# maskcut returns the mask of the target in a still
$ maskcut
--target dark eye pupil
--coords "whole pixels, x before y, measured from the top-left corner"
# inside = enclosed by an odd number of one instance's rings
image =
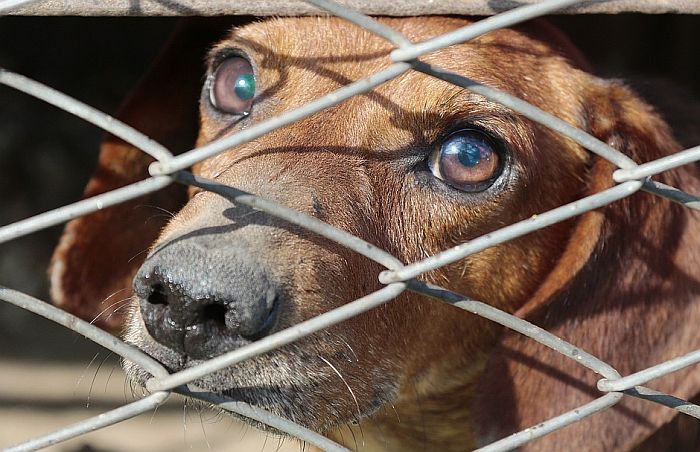
[[[236,80],[234,89],[236,94],[240,99],[245,101],[249,100],[253,98],[255,94],[255,79],[253,74],[241,74]]]
[[[464,129],[453,133],[444,139],[440,146],[435,163],[432,169],[435,175],[450,185],[458,189],[471,192],[485,190],[497,177],[501,168],[499,155],[496,150],[497,146],[494,141],[485,133],[476,129]]]
[[[493,147],[490,142],[486,141],[486,137],[481,136],[475,132],[454,134],[445,141],[442,146],[442,152],[443,156],[452,157],[456,157],[461,164],[467,167],[476,167],[484,160],[491,158],[494,153]]]
[[[465,139],[464,137],[459,137],[451,141],[446,144],[444,151],[447,154],[455,154],[462,165],[469,167],[474,167],[479,164],[483,157],[488,157],[489,153],[492,152],[483,142]]]

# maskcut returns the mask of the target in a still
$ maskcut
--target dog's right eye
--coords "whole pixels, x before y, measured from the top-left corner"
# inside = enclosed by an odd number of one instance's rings
[[[434,151],[428,163],[430,169],[434,176],[451,186],[461,191],[473,193],[483,191],[493,184],[503,170],[502,153],[494,140],[483,131],[476,129],[463,129],[452,133],[442,140],[438,149]]]
[[[228,58],[221,62],[215,71],[209,87],[209,94],[212,105],[219,110],[226,113],[237,115],[245,115],[249,114],[252,107],[256,89],[256,82],[253,69],[249,61],[242,57],[235,56]]]

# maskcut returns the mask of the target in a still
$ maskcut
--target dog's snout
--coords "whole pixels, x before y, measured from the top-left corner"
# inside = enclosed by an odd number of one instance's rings
[[[141,314],[145,325],[151,336],[163,345],[194,359],[206,359],[236,348],[267,335],[275,325],[280,307],[280,296],[278,286],[272,282],[262,266],[246,253],[236,249],[214,249],[185,242],[167,244],[145,261],[134,281],[135,294],[139,297]]]

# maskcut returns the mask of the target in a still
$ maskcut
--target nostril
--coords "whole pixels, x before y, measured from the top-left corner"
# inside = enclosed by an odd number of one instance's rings
[[[202,314],[204,321],[208,320],[225,327],[226,308],[222,305],[218,304],[207,304],[202,310]]]
[[[263,312],[260,313],[257,321],[251,324],[249,328],[242,328],[240,332],[241,336],[246,339],[252,341],[256,341],[268,335],[274,326],[279,315],[279,307],[280,303],[275,298],[267,301],[273,303],[271,307]]]
[[[149,303],[156,305],[168,305],[168,298],[166,292],[164,288],[161,284],[156,284],[152,287],[152,291],[147,299]]]

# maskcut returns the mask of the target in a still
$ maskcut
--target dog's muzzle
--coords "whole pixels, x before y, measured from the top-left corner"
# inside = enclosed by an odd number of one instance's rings
[[[280,309],[281,292],[278,284],[273,283],[264,268],[242,247],[223,247],[207,235],[175,239],[161,246],[144,263],[134,279],[134,290],[139,299],[142,318],[150,335],[161,344],[194,359],[207,359],[245,345],[270,333],[275,325]]]

